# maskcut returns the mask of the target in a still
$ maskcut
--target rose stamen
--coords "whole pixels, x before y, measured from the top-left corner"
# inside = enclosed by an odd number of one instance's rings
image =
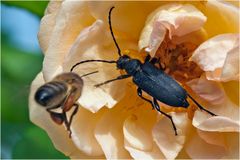
[[[160,46],[157,51],[156,56],[160,58],[161,64],[162,68],[165,68],[165,73],[166,73],[170,75],[179,82],[184,83],[192,79],[199,78],[203,71],[193,62],[189,61],[189,59],[191,56],[193,52],[197,47],[197,45],[190,42],[185,42],[178,44],[175,43],[167,37],[169,36],[167,34],[164,40]]]

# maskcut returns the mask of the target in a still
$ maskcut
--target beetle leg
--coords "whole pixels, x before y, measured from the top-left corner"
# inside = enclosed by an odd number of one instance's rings
[[[144,61],[146,62],[144,63],[149,62],[154,65],[157,63],[159,63],[160,59],[155,57],[151,58],[152,57],[148,54],[145,59]]]
[[[145,57],[144,63],[145,61],[145,63],[150,61],[151,57],[149,54]]]
[[[150,62],[151,64],[156,65],[154,64],[158,63],[159,67],[161,70],[165,70],[166,68],[166,67],[165,63],[161,63],[160,60],[160,58],[157,58],[155,57],[151,59]]]
[[[99,84],[93,85],[96,87],[100,87],[98,86],[104,85],[111,82],[118,80],[120,80],[125,79],[130,77],[132,76],[127,74],[125,75],[121,75],[114,79],[109,80]]]
[[[188,95],[195,104],[202,110],[203,110],[213,116],[217,116],[217,115],[208,110],[203,107],[194,99],[193,100],[193,96],[192,98],[188,93]]]
[[[153,104],[157,110],[171,120],[172,125],[175,132],[175,135],[177,135],[177,130],[175,125],[173,121],[171,116],[162,111],[161,111],[156,99],[154,97],[153,99]]]
[[[152,58],[149,62],[154,65],[157,63],[158,63],[159,67],[161,70],[165,70],[166,68],[165,64],[160,62],[160,58],[159,58],[153,57],[155,58]]]
[[[77,104],[72,105],[76,107],[75,108],[73,112],[70,117],[68,125],[69,125],[69,129],[70,133],[69,134],[69,138],[71,138],[71,132],[70,127],[74,116],[78,111],[79,105]]]
[[[142,96],[142,89],[139,87],[138,86],[137,92],[138,96],[144,100],[150,103],[151,103],[152,107],[152,110],[156,109],[155,108],[152,103],[152,101]]]
[[[137,91],[139,97],[148,102],[152,105],[153,109],[155,109],[164,115],[171,120],[172,125],[176,136],[177,134],[177,130],[175,125],[173,121],[171,116],[162,111],[161,111],[156,99],[154,97],[152,102],[151,100],[150,100],[142,96],[142,92],[141,88],[138,88]]]
[[[151,64],[156,65],[154,64],[159,63],[159,58],[154,57],[154,59],[153,57],[150,61]]]

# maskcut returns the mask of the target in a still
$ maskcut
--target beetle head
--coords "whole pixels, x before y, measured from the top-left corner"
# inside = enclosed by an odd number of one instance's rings
[[[126,55],[124,55],[120,57],[117,61],[117,68],[120,69],[125,69],[126,64],[130,61],[130,57]]]

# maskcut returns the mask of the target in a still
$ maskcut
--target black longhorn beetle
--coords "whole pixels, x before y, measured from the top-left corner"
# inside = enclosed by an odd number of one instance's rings
[[[189,105],[187,98],[188,97],[202,110],[206,111],[208,113],[213,116],[217,116],[215,114],[209,111],[202,106],[188,94],[184,88],[176,82],[173,78],[168,75],[163,71],[159,69],[154,65],[157,61],[156,57],[151,59],[150,55],[147,56],[144,63],[142,63],[137,59],[133,59],[126,55],[122,55],[112,30],[111,19],[111,13],[114,8],[113,6],[109,12],[108,18],[109,24],[110,29],[113,40],[118,50],[119,58],[117,61],[99,60],[85,60],[75,64],[71,69],[71,71],[77,66],[84,63],[91,62],[115,63],[116,63],[118,69],[125,70],[128,74],[118,76],[117,78],[109,80],[99,84],[95,85],[97,87],[101,86],[113,81],[125,79],[133,76],[133,81],[138,87],[137,92],[139,97],[148,102],[152,105],[153,109],[155,109],[164,115],[171,120],[172,125],[176,136],[177,132],[176,127],[173,121],[171,116],[167,114],[160,110],[159,103],[158,105],[157,100],[162,102],[170,106],[177,107],[182,107],[187,108]],[[154,98],[151,100],[146,98],[142,96],[142,91],[144,91]]]

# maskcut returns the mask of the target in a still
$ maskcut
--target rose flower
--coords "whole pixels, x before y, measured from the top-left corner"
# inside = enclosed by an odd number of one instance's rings
[[[239,104],[238,100],[239,74],[239,26],[238,22],[239,10],[238,6],[223,1],[185,2],[120,2],[52,1],[48,6],[42,19],[39,34],[39,41],[44,55],[43,68],[32,83],[29,101],[30,117],[31,121],[45,130],[48,134],[56,148],[71,158],[86,158],[131,159],[182,159],[191,158],[198,159],[239,158]],[[112,15],[112,27],[118,43],[123,53],[143,61],[147,53],[160,59],[160,65],[168,75],[172,77],[182,85],[186,91],[204,107],[218,116],[212,116],[201,110],[188,98],[190,104],[187,109],[172,107],[160,102],[161,110],[172,116],[179,135],[175,136],[170,120],[152,108],[150,104],[142,100],[137,94],[137,86],[129,79],[113,82],[96,88],[94,85],[117,77],[124,72],[117,70],[115,64],[97,63],[86,63],[75,67],[74,72],[80,75],[95,71],[99,72],[83,78],[84,84],[81,97],[77,101],[80,107],[71,124],[72,138],[68,138],[68,133],[65,126],[55,124],[46,110],[34,101],[34,95],[39,86],[52,80],[55,76],[64,72],[69,72],[71,67],[79,61],[95,59],[118,60],[118,54],[110,33],[108,22],[108,13],[111,6],[115,6]],[[68,116],[73,111],[69,111]]]

